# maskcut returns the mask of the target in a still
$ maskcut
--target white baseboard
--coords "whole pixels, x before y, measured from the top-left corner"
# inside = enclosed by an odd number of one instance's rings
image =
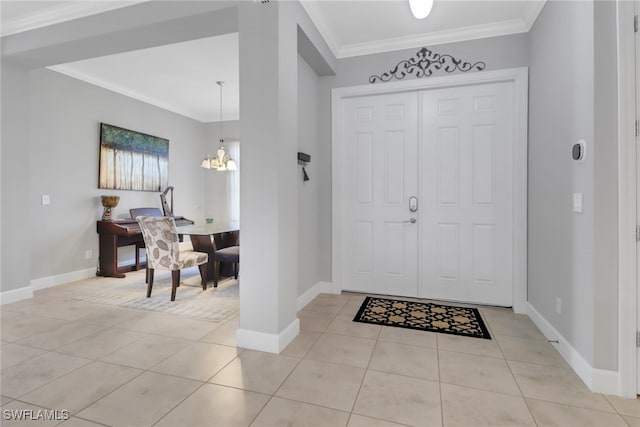
[[[272,334],[250,330],[242,329],[238,329],[236,332],[237,346],[242,348],[278,354],[299,334],[300,328],[300,323],[298,318],[297,318],[279,334]]]
[[[57,275],[49,276],[31,280],[31,286],[33,290],[38,290],[52,287],[68,283],[93,277],[96,275],[96,267],[74,271]]]
[[[611,394],[618,395],[619,391],[619,373],[616,371],[612,371],[593,368],[567,340],[527,301],[527,314],[548,340],[557,340],[559,343],[552,343],[565,360],[592,392]]]
[[[620,379],[619,372],[615,371],[605,370],[593,368],[592,373],[592,385],[591,390],[595,392],[620,396],[619,377]]]
[[[6,291],[0,292],[0,305],[9,304],[23,300],[33,298],[33,288],[30,286],[20,288]]]
[[[76,281],[94,277],[96,273],[96,268],[90,268],[88,269],[80,270],[62,274],[34,279],[30,280],[30,286],[25,287],[13,290],[5,291],[0,293],[0,305],[8,304],[31,298],[33,297],[33,291],[44,289]]]
[[[319,293],[322,293],[335,294],[332,283],[330,282],[326,282],[320,281],[314,286],[317,286],[319,290]],[[337,292],[338,295],[341,292]]]
[[[300,310],[302,309],[317,296],[321,293],[333,293],[332,284],[328,282],[324,282],[320,281],[303,294],[297,298],[297,309]]]

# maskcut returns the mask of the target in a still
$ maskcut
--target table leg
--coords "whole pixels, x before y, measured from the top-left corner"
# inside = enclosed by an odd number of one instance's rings
[[[190,237],[194,251],[207,253],[209,257],[207,265],[207,281],[213,280],[214,274],[214,264],[213,255],[215,252],[215,247],[213,242],[210,236],[195,235],[191,235]]]

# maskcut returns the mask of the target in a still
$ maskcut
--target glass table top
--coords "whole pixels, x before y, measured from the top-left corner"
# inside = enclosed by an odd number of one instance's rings
[[[203,220],[201,220],[192,225],[178,226],[177,229],[177,233],[181,235],[212,235],[226,232],[237,231],[240,229],[239,222],[235,221],[214,221],[211,223],[207,223]]]

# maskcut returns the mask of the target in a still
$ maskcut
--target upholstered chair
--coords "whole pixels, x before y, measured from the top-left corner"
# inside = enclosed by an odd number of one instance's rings
[[[218,283],[219,277],[220,262],[232,263],[233,265],[234,278],[237,279],[238,277],[239,261],[239,245],[227,247],[216,251],[212,255],[214,262],[214,287],[217,287]]]
[[[133,208],[129,210],[131,218],[135,219],[139,216],[148,216],[159,217],[164,216],[162,212],[159,208]],[[179,245],[181,252],[188,251],[193,251],[193,247],[190,241],[185,242],[180,240]],[[137,252],[140,249],[144,248],[144,244],[136,247]],[[136,267],[138,267],[139,261],[138,257],[136,257]]]
[[[140,226],[146,248],[147,260],[149,271],[147,297],[151,297],[155,269],[161,269],[170,270],[172,274],[172,284],[171,301],[175,300],[176,289],[179,285],[180,277],[180,271],[185,268],[199,266],[203,290],[206,290],[206,265],[208,261],[208,253],[189,251],[180,251],[179,240],[174,219],[172,217],[138,216],[136,219]]]

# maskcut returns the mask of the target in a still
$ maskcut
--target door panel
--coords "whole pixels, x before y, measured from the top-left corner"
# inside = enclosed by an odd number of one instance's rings
[[[343,203],[344,233],[342,237],[343,256],[342,265],[343,289],[348,290],[396,295],[417,296],[417,225],[405,221],[412,217],[409,211],[409,198],[417,195],[417,150],[418,110],[417,93],[407,93],[344,99],[342,106],[343,137],[344,145],[343,157],[344,196]]]
[[[437,151],[438,159],[436,167],[437,167],[438,200],[439,204],[454,206],[458,204],[459,192],[459,178],[460,174],[459,167],[459,143],[458,130],[455,128],[438,129],[437,145],[438,143]]]
[[[438,269],[438,277],[442,280],[457,280],[460,276],[460,229],[459,224],[455,223],[454,224],[440,223],[438,225],[437,261]]]
[[[513,86],[509,83],[483,85],[421,91],[422,119],[422,136],[419,144],[420,158],[420,273],[419,296],[426,298],[474,302],[510,306],[512,302],[512,187],[513,139]]]

